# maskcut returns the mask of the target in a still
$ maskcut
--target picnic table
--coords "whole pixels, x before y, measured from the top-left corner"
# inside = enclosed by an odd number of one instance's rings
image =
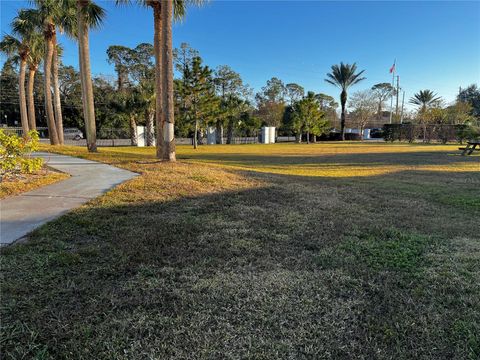
[[[461,154],[462,156],[466,155],[470,155],[473,153],[477,146],[480,148],[480,140],[476,140],[474,141],[468,141],[466,147],[460,147],[459,150],[463,150],[462,154]]]

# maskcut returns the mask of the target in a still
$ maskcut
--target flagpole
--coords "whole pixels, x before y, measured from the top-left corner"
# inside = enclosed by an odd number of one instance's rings
[[[396,99],[396,107],[395,109],[396,121],[398,121],[398,119],[399,113],[398,115],[399,109],[399,89],[400,91],[399,82],[399,77],[397,74],[397,82]]]
[[[393,93],[392,91],[391,97],[390,110],[389,123],[392,124],[392,120],[393,104]],[[395,58],[394,62],[392,74],[392,88],[394,88],[394,83],[396,67],[396,60]]]

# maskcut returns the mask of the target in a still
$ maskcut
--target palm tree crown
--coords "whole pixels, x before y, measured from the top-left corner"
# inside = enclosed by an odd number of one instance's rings
[[[189,5],[193,5],[200,6],[209,0],[173,0],[173,16],[175,20],[182,20],[186,15],[186,10]],[[116,0],[116,5],[129,5],[134,2],[142,6],[153,7],[161,4],[161,0]]]
[[[341,132],[342,140],[345,140],[345,127],[346,111],[347,95],[347,91],[349,87],[355,85],[366,78],[361,76],[365,70],[363,70],[357,73],[357,67],[355,62],[352,65],[341,62],[340,65],[332,65],[331,69],[331,73],[328,73],[325,81],[341,89],[340,101],[342,110],[341,111]]]
[[[7,34],[5,35],[4,35],[2,40],[0,43],[0,51],[2,52],[14,61],[16,62],[19,58],[16,58],[22,50],[22,41],[13,35]]]
[[[441,97],[437,96],[437,94],[432,91],[427,89],[428,90],[421,90],[412,97],[409,102],[412,104],[420,106],[422,109],[426,109],[428,107],[441,100]]]
[[[357,69],[356,63],[353,63],[352,65],[341,62],[340,65],[332,65],[331,69],[332,69],[331,73],[327,73],[327,78],[325,81],[340,88],[341,89],[346,91],[349,87],[356,84],[365,79],[365,77],[361,77],[365,70],[356,73]]]

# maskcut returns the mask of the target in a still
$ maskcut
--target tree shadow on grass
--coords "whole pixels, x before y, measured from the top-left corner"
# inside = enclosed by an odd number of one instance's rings
[[[2,352],[13,357],[36,356],[91,358],[243,358],[467,358],[476,354],[479,345],[475,342],[479,321],[479,293],[475,283],[478,235],[477,227],[478,207],[436,201],[422,183],[414,184],[411,179],[420,179],[443,192],[448,190],[448,179],[459,180],[472,174],[417,172],[377,176],[345,180],[262,174],[263,186],[161,202],[141,202],[102,206],[98,203],[78,209],[44,226],[32,234],[30,242],[3,249],[2,316],[4,328]],[[467,184],[451,195],[468,197],[475,184]]]
[[[266,153],[262,155],[243,153],[203,153],[183,155],[179,155],[179,159],[188,160],[205,161],[225,164],[249,166],[267,166],[271,165],[284,166],[296,165],[301,166],[343,165],[370,166],[398,165],[405,166],[428,165],[451,165],[457,163],[478,163],[480,172],[480,157],[476,156],[460,156],[460,153],[456,153],[451,151],[418,151],[416,152],[378,152],[345,154],[341,153],[328,154],[291,154],[287,153],[280,155]]]

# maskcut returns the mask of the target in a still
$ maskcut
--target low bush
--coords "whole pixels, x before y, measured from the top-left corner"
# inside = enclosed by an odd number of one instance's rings
[[[428,143],[434,141],[443,143],[452,142],[458,142],[462,143],[463,141],[476,138],[480,135],[478,127],[470,125],[434,124],[420,125],[422,124],[385,124],[383,128],[384,140],[392,142],[395,141],[404,141],[413,142],[417,140],[422,140]]]
[[[33,130],[28,133],[27,137],[23,138],[15,134],[8,133],[1,129],[0,130],[0,173],[2,177],[9,174],[20,173],[31,173],[41,169],[44,159],[31,157],[31,153],[38,150],[39,142],[39,133]]]

